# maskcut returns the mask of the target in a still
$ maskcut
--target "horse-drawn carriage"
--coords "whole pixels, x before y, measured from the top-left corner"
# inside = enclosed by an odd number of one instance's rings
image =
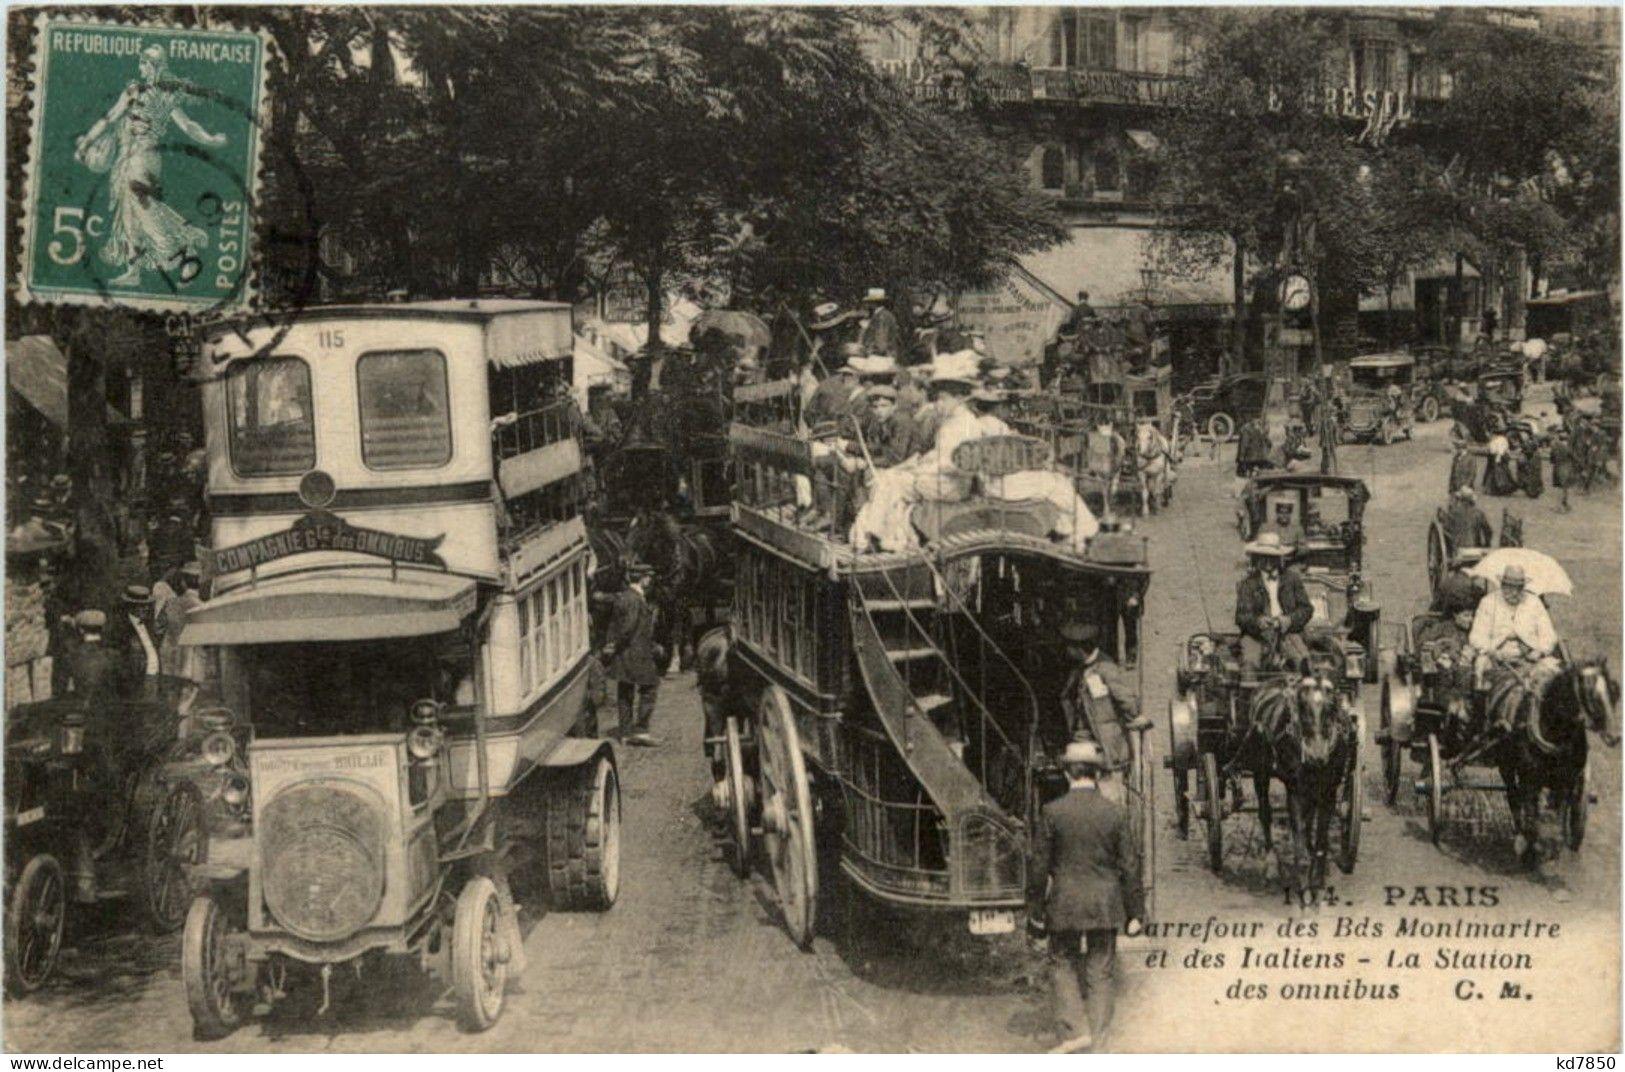
[[[1349,387],[1342,414],[1344,436],[1351,441],[1375,440],[1387,445],[1399,438],[1411,439],[1414,420],[1415,360],[1406,353],[1366,355],[1348,361]]]
[[[702,682],[717,803],[742,877],[761,846],[787,929],[798,945],[810,945],[830,880],[840,872],[854,891],[897,908],[956,912],[974,934],[1006,933],[1016,926],[1026,887],[1026,861],[1039,807],[1063,788],[1054,760],[1068,733],[1053,722],[1067,671],[1055,634],[1062,620],[1080,617],[1097,625],[1108,653],[1137,625],[1150,575],[1141,538],[1103,531],[1082,549],[1048,538],[1056,517],[1049,501],[992,498],[988,483],[1055,464],[1044,442],[1004,435],[962,443],[952,456],[958,472],[975,474],[962,501],[919,501],[909,519],[920,545],[897,551],[856,551],[837,533],[807,526],[796,500],[810,489],[839,516],[850,484],[826,479],[813,445],[780,422],[737,423],[732,428],[738,570],[731,624],[702,641]],[[1142,738],[1126,776],[1128,804],[1148,895],[1154,876],[1154,812]]]
[[[1420,767],[1413,793],[1424,800],[1430,836],[1437,845],[1448,823],[1463,816],[1463,800],[1506,796],[1521,854],[1529,862],[1537,859],[1539,821],[1544,790],[1557,812],[1566,844],[1574,851],[1581,847],[1591,794],[1586,729],[1597,731],[1611,746],[1618,743],[1618,684],[1609,677],[1606,660],[1577,662],[1560,641],[1555,652],[1556,670],[1541,677],[1528,664],[1504,665],[1490,672],[1485,690],[1475,689],[1473,665],[1461,625],[1430,611],[1400,627],[1392,674],[1383,677],[1377,744],[1381,751],[1386,801],[1394,806],[1402,794],[1405,756]],[[1492,550],[1468,570],[1494,583],[1509,564],[1520,564],[1528,577],[1525,599],[1570,593],[1570,582],[1561,567],[1546,555],[1518,547]]]
[[[1098,513],[1114,513],[1119,497],[1127,493],[1142,516],[1170,503],[1185,443],[1166,368],[1150,376],[1122,375],[1116,380],[1085,385],[1079,398],[1062,393],[1054,383],[1050,390],[1016,396],[1007,422],[1019,431],[1048,443],[1057,461],[1075,473],[1081,492]]]
[[[1446,508],[1441,507],[1436,510],[1434,519],[1430,522],[1426,539],[1426,556],[1430,594],[1437,591],[1440,584],[1449,572],[1469,567],[1477,563],[1490,548],[1458,547],[1446,521]],[[1496,547],[1521,547],[1523,543],[1523,523],[1521,518],[1503,508],[1499,532],[1495,540]]]
[[[713,384],[661,391],[646,400],[619,443],[607,444],[594,461],[599,492],[589,517],[589,531],[598,565],[594,589],[605,593],[621,587],[623,566],[634,560],[649,564],[655,572],[649,597],[659,611],[659,640],[668,660],[679,655],[686,668],[698,637],[724,615],[730,600],[732,574],[726,432],[733,401]],[[739,392],[778,386],[762,385]]]
[[[1169,769],[1173,772],[1175,805],[1181,837],[1190,831],[1191,773],[1196,775],[1196,796],[1207,832],[1209,864],[1217,871],[1223,866],[1223,823],[1226,815],[1256,808],[1269,846],[1272,808],[1268,794],[1272,776],[1286,781],[1294,828],[1307,839],[1311,864],[1305,890],[1320,888],[1324,872],[1317,866],[1327,851],[1325,824],[1301,825],[1308,814],[1331,814],[1339,823],[1339,864],[1348,872],[1359,852],[1361,718],[1358,707],[1361,680],[1374,680],[1374,646],[1380,613],[1361,574],[1365,544],[1364,515],[1370,492],[1359,478],[1301,473],[1260,473],[1244,486],[1236,525],[1244,541],[1272,531],[1292,550],[1287,562],[1301,577],[1313,611],[1303,634],[1309,654],[1309,667],[1281,667],[1276,651],[1267,651],[1259,669],[1243,666],[1240,633],[1208,631],[1191,636],[1178,648],[1174,700],[1169,704]],[[1255,804],[1245,804],[1239,779],[1250,774],[1254,780]]]
[[[1345,873],[1353,871],[1358,855],[1362,817],[1361,746],[1364,725],[1351,692],[1323,669],[1306,674],[1296,670],[1250,670],[1243,667],[1239,633],[1197,633],[1178,648],[1175,697],[1169,704],[1170,752],[1164,764],[1172,771],[1178,832],[1188,838],[1194,810],[1204,824],[1209,866],[1217,873],[1224,868],[1224,820],[1232,814],[1255,810],[1262,828],[1266,852],[1273,847],[1271,782],[1278,778],[1286,785],[1288,813],[1297,851],[1310,859],[1306,877],[1298,873],[1288,884],[1299,892],[1319,890],[1324,884],[1324,860],[1330,845],[1330,820],[1336,820],[1337,862]],[[1251,777],[1254,802],[1247,804],[1241,781]]]
[[[67,697],[18,706],[9,713],[5,744],[5,984],[9,994],[31,993],[50,977],[61,949],[70,905],[127,895],[148,925],[162,934],[183,924],[191,897],[191,868],[206,861],[210,834],[230,833],[245,821],[246,781],[241,769],[240,730],[214,711],[185,716],[178,711],[169,679],[161,679],[166,700]]]

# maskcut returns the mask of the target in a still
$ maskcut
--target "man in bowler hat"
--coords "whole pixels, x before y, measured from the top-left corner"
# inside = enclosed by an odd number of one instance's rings
[[[1131,833],[1127,809],[1101,795],[1096,779],[1108,761],[1093,740],[1070,743],[1061,759],[1069,781],[1069,792],[1045,805],[1040,815],[1029,872],[1029,935],[1047,936],[1055,1009],[1064,1041],[1051,1052],[1076,1052],[1101,1043],[1112,1019],[1116,937],[1120,928],[1130,937],[1140,933],[1144,909],[1139,850]]]

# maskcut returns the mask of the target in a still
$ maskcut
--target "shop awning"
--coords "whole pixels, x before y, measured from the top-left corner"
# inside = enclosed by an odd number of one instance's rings
[[[179,642],[189,645],[235,645],[314,641],[341,641],[429,635],[455,630],[475,607],[475,583],[467,578],[447,574],[402,571],[393,579],[386,572],[371,576],[325,571],[275,577],[210,600],[189,613]]]
[[[16,391],[36,410],[59,428],[67,428],[67,358],[48,336],[33,335],[5,341],[8,386]]]

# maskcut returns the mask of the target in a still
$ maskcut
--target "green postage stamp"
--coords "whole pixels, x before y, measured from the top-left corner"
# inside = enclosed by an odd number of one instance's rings
[[[31,117],[20,287],[25,300],[209,313],[243,307],[251,297],[254,227],[267,44],[258,33],[118,24],[46,15],[38,19],[30,93]]]

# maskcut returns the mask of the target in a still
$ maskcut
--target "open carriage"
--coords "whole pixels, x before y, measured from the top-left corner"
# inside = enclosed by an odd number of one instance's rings
[[[1466,632],[1447,617],[1430,611],[1399,627],[1392,672],[1383,676],[1377,742],[1381,754],[1386,801],[1391,807],[1409,790],[1424,803],[1430,838],[1438,845],[1449,823],[1482,819],[1488,801],[1509,800],[1520,834],[1531,833],[1529,808],[1541,807],[1541,786],[1535,783],[1531,800],[1505,774],[1519,762],[1508,758],[1508,746],[1532,729],[1545,767],[1564,750],[1540,738],[1542,723],[1553,716],[1543,709],[1573,698],[1576,720],[1588,719],[1617,743],[1617,687],[1607,679],[1606,664],[1578,665],[1560,641],[1554,654],[1557,672],[1547,687],[1536,686],[1527,667],[1492,669],[1485,690],[1475,689],[1471,651],[1465,649]],[[1579,732],[1578,764],[1572,778],[1557,777],[1549,795],[1568,848],[1578,850],[1583,840],[1589,805],[1595,801],[1584,750],[1585,722],[1579,721],[1566,729]],[[1567,576],[1550,557],[1518,547],[1484,553],[1468,571],[1494,581],[1510,562],[1527,566],[1538,581],[1524,597],[1543,599],[1570,591]],[[1404,771],[1407,756],[1418,766],[1417,776],[1406,790]],[[1500,709],[1533,701],[1534,711]],[[1503,715],[1510,730],[1494,728]],[[1523,806],[1512,800],[1514,794],[1524,797]],[[1527,809],[1522,822],[1515,812]]]
[[[203,559],[212,597],[189,613],[180,641],[212,653],[220,673],[206,688],[230,725],[249,727],[246,741],[216,738],[216,755],[236,755],[246,772],[241,836],[212,841],[184,927],[180,973],[198,1035],[219,1037],[297,983],[319,987],[325,1010],[334,968],[394,974],[390,960],[409,960],[445,978],[464,1027],[483,1031],[501,1015],[507,982],[525,962],[510,880],[561,908],[608,909],[619,895],[620,775],[611,743],[591,737],[587,587],[590,553],[581,516],[582,451],[568,402],[550,402],[570,380],[570,307],[551,303],[464,301],[305,309],[292,325],[223,325],[205,340],[203,404],[208,443],[211,549]]]
[[[8,713],[5,747],[5,983],[8,994],[30,993],[50,978],[63,944],[68,914],[86,898],[128,897],[148,927],[165,934],[183,925],[191,897],[192,869],[206,861],[211,836],[232,836],[245,820],[246,780],[232,745],[242,733],[217,711],[183,715],[176,703],[183,685],[161,678],[158,699],[103,698],[88,703],[75,696],[20,705]]]
[[[1263,759],[1262,720],[1256,713],[1271,703],[1284,703],[1298,688],[1315,681],[1314,696],[1330,708],[1327,731],[1334,741],[1329,750],[1335,769],[1336,794],[1332,809],[1338,865],[1346,874],[1353,871],[1358,857],[1363,803],[1361,746],[1364,724],[1353,695],[1341,688],[1319,689],[1319,682],[1336,683],[1323,674],[1313,678],[1282,670],[1249,670],[1243,666],[1240,633],[1198,633],[1188,638],[1177,651],[1175,695],[1169,706],[1170,751],[1164,762],[1172,774],[1177,829],[1182,839],[1189,837],[1193,816],[1202,821],[1209,865],[1216,874],[1224,869],[1224,821],[1233,814],[1256,813],[1265,829],[1271,824],[1270,771]],[[1242,786],[1250,777],[1254,787],[1250,803]]]
[[[797,497],[809,490],[839,516],[848,485],[825,477],[814,444],[767,420],[732,429],[739,562],[725,680],[708,699],[707,743],[717,780],[713,790],[742,876],[761,845],[791,938],[806,947],[815,935],[818,907],[837,872],[858,892],[894,907],[955,913],[978,935],[1011,931],[1023,904],[1027,856],[1038,807],[1065,787],[1055,760],[1067,736],[1057,713],[1066,673],[1056,635],[1061,620],[1078,615],[1098,624],[1110,652],[1138,623],[1149,575],[1141,539],[1103,532],[1082,551],[1051,540],[1047,502],[996,499],[980,491],[985,480],[1051,462],[1042,442],[1007,435],[962,444],[954,455],[961,472],[976,473],[969,497],[953,502],[920,502],[911,515],[921,545],[910,550],[857,552],[838,535],[798,525]],[[1124,780],[1149,903],[1154,871],[1154,814],[1143,739]]]
[[[1007,422],[1014,428],[1048,444],[1058,464],[1074,473],[1084,496],[1098,513],[1114,512],[1123,500],[1143,514],[1169,505],[1190,427],[1188,421],[1182,423],[1172,395],[1169,369],[1161,368],[1146,376],[1121,374],[1114,379],[1082,384],[1078,395],[1062,391],[1057,380],[1048,390],[1015,396]],[[1097,431],[1108,426],[1121,440],[1115,443]]]
[[[1436,592],[1440,584],[1450,572],[1466,568],[1476,564],[1490,548],[1458,547],[1446,522],[1446,507],[1436,508],[1435,516],[1429,524],[1426,540],[1426,558],[1430,594]],[[1498,536],[1495,541],[1496,547],[1518,547],[1523,545],[1523,523],[1520,517],[1503,508]]]

